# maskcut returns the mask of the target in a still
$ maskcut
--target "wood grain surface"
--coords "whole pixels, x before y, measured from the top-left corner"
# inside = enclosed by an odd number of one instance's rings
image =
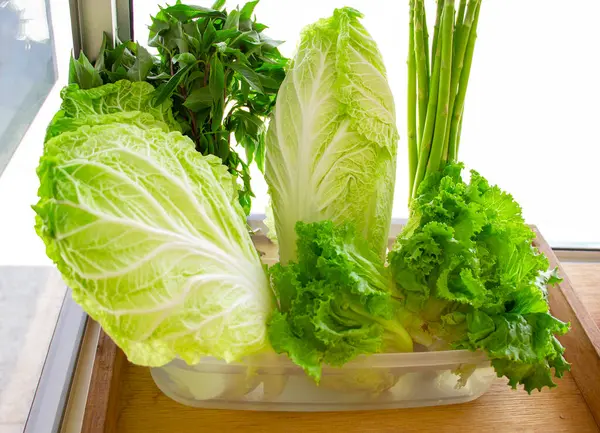
[[[122,399],[120,397],[121,385],[127,363],[124,354],[104,332],[100,331],[99,339],[97,345],[96,357],[94,361],[83,421],[82,432],[89,433],[114,433],[121,430],[117,429],[117,415],[120,411]]]
[[[563,263],[562,266],[568,276],[575,291],[597,325],[600,326],[600,263]]]
[[[552,266],[558,266],[560,275],[564,280],[560,285],[560,290],[549,290],[549,304],[553,315],[571,324],[571,328],[566,335],[559,337],[560,341],[567,350],[564,357],[572,364],[572,375],[598,425],[600,425],[600,329],[593,319],[589,310],[571,284],[569,275],[558,261],[554,253],[538,231],[536,243],[540,251],[547,256]]]
[[[596,395],[592,387],[600,372],[591,370],[591,374],[580,374],[580,382],[587,377],[590,383],[578,384],[570,373],[557,382],[558,387],[529,395],[522,390],[511,390],[504,379],[498,379],[484,396],[470,403],[436,407],[365,412],[300,413],[209,410],[188,407],[172,401],[158,389],[151,378],[149,369],[124,363],[120,369],[118,392],[111,391],[109,405],[99,408],[109,415],[104,430],[83,430],[83,432],[156,433],[226,432],[244,433],[263,432],[308,433],[325,432],[329,433],[380,432],[477,432],[570,432],[577,433],[600,432],[593,415]],[[561,296],[553,296],[551,301],[556,314],[563,320],[582,319],[584,324],[577,322],[576,331],[577,336],[595,338],[594,332],[598,331],[591,319],[600,325],[600,264],[563,264],[562,273],[569,276],[561,288]],[[593,356],[594,344],[567,340],[569,347],[567,353],[571,362],[595,362]],[[574,303],[580,310],[576,312],[571,308]],[[582,308],[583,304],[589,310],[589,314]],[[111,376],[114,385],[115,375]],[[574,291],[568,280],[573,283]]]
[[[589,410],[572,377],[568,375],[558,382],[558,387],[528,396],[524,391],[513,391],[506,385],[506,381],[499,379],[485,395],[470,403],[447,406],[367,412],[296,413],[276,412],[257,412],[197,409],[179,404],[166,397],[155,385],[147,368],[128,365],[121,390],[117,428],[118,433],[210,433],[260,433],[264,432],[291,433],[425,432],[443,433],[448,432],[472,433],[491,432],[550,432],[589,433],[599,431]]]

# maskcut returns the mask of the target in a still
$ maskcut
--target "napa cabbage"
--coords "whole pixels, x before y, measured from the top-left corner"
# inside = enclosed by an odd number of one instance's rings
[[[248,233],[243,211],[238,200],[235,180],[217,157],[202,155],[195,150],[193,142],[177,131],[168,132],[167,124],[136,111],[131,114],[108,114],[106,124],[96,114],[74,116],[74,120],[61,120],[66,126],[63,132],[47,140],[38,170],[40,185],[38,194],[36,230],[46,244],[48,256],[55,262],[65,281],[73,291],[73,297],[121,348],[132,363],[160,367],[177,357],[195,364],[205,355],[232,361],[268,348],[266,322],[273,306],[272,297],[263,267]]]
[[[351,223],[367,241],[371,249],[383,258],[390,226],[396,167],[397,134],[394,101],[387,80],[383,60],[375,42],[359,20],[363,15],[351,8],[336,9],[332,17],[320,20],[304,29],[299,46],[280,89],[267,134],[265,176],[268,184],[281,263],[296,259],[296,239],[295,226],[298,221],[307,223],[329,220],[336,224]]]

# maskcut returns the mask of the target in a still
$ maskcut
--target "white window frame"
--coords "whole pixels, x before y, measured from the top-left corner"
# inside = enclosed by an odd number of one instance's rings
[[[133,40],[133,0],[69,0],[70,5],[73,37],[74,53],[78,54],[82,51],[90,60],[94,60],[100,49],[104,31],[115,41],[116,37],[121,40]]]

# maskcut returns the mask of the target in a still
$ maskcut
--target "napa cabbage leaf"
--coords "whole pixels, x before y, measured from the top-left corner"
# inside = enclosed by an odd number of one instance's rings
[[[69,129],[48,140],[38,170],[40,185],[38,194],[36,230],[46,244],[48,256],[55,262],[65,281],[73,289],[73,297],[123,350],[131,362],[142,365],[161,366],[178,357],[189,363],[196,363],[205,355],[233,361],[268,348],[266,322],[272,308],[272,297],[263,267],[249,236],[242,208],[239,204],[235,180],[216,156],[203,156],[195,150],[193,141],[177,132],[168,132],[151,120],[138,115],[119,116],[119,122],[103,124],[98,118],[73,130]]]
[[[395,180],[397,139],[394,101],[386,76],[386,70],[380,53],[374,40],[360,22],[361,14],[352,8],[336,9],[332,17],[320,20],[304,29],[298,49],[281,86],[267,135],[265,175],[269,188],[281,263],[296,259],[296,239],[295,226],[298,221],[307,223],[329,220],[336,224],[351,223],[367,241],[371,249],[383,258],[390,224]]]

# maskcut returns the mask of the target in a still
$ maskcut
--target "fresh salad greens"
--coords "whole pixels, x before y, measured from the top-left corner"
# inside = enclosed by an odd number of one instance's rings
[[[294,227],[297,221],[309,222],[330,220],[337,224],[351,222],[367,241],[371,249],[383,258],[390,226],[395,182],[397,139],[394,102],[387,80],[383,60],[374,41],[359,20],[361,14],[354,9],[344,8],[335,11],[332,17],[320,20],[304,29],[298,49],[282,84],[267,136],[266,178],[269,188],[281,263],[296,259]]]
[[[272,111],[280,84],[284,78],[287,59],[280,54],[277,48],[281,43],[268,37],[262,32],[268,27],[253,18],[254,9],[259,2],[255,0],[228,12],[223,9],[224,1],[218,1],[210,8],[179,3],[162,8],[152,19],[148,44],[159,52],[155,57],[143,46],[132,41],[113,43],[106,35],[94,65],[83,55],[71,60],[70,81],[85,89],[126,80],[151,83],[156,90],[152,95],[152,103],[159,105],[166,101],[172,101],[174,115],[183,133],[193,140],[196,150],[205,155],[211,154],[219,157],[232,175],[244,185],[239,192],[240,204],[249,214],[253,194],[250,182],[250,163],[255,162],[260,170],[264,169],[266,119]],[[233,139],[246,153],[242,156],[234,143]]]
[[[340,366],[359,355],[385,351],[398,352],[413,351],[413,343],[410,335],[395,319],[397,303],[393,298],[391,277],[382,260],[354,230],[352,226],[336,226],[330,221],[308,224],[298,222],[296,226],[298,261],[286,265],[276,264],[270,270],[271,280],[278,298],[279,310],[273,314],[269,324],[269,335],[272,346],[278,352],[286,352],[293,361],[304,368],[316,380],[320,379],[322,362],[334,366]]]
[[[316,217],[301,215],[285,225],[295,224],[297,252],[293,257],[280,220],[296,210],[296,201],[288,199],[297,191],[304,191],[302,205],[331,209],[333,203],[312,190],[306,176],[296,175],[307,162],[282,148],[271,162],[271,137],[281,135],[287,143],[300,142],[306,129],[280,131],[277,120],[269,127],[267,152],[267,167],[282,160],[294,168],[276,172],[275,185],[283,183],[285,195],[271,187],[281,262],[269,271],[280,309],[271,316],[268,333],[274,350],[286,354],[318,382],[323,364],[340,366],[359,355],[389,351],[412,351],[413,342],[436,350],[441,348],[485,350],[499,376],[507,376],[512,387],[522,384],[527,391],[555,386],[552,376],[561,377],[569,367],[557,337],[567,332],[569,326],[549,314],[547,286],[561,281],[545,257],[533,247],[534,232],[524,223],[519,205],[510,196],[472,170],[469,184],[462,179],[462,164],[456,163],[460,127],[473,52],[481,0],[461,1],[457,13],[454,0],[438,0],[437,19],[430,51],[423,0],[411,0],[408,103],[411,216],[387,258],[388,266],[364,245],[369,239],[361,222],[347,210],[356,209],[365,216],[376,208],[364,202],[376,194],[343,194],[341,218],[322,215]],[[364,156],[349,152],[337,154],[331,170],[356,181],[359,175],[375,179]],[[288,96],[284,80],[274,114],[296,120],[306,105],[293,106],[294,96]],[[297,64],[304,65],[308,56],[300,49],[287,76],[293,78]],[[348,154],[353,164],[366,166],[358,175],[343,168]],[[377,93],[383,86],[370,86],[370,98],[376,100],[386,93]],[[328,144],[329,136],[312,135],[318,143]],[[312,157],[316,152],[303,152],[301,157]],[[307,92],[320,98],[324,92]],[[319,170],[309,165],[313,177]],[[290,181],[282,182],[291,171]],[[302,72],[301,77],[316,75]],[[371,105],[360,101],[363,108]]]
[[[53,138],[47,140],[38,171],[40,182],[36,229],[47,246],[47,252],[73,291],[73,297],[104,329],[134,363],[159,367],[178,356],[191,364],[208,355],[234,360],[261,350],[267,345],[266,322],[272,308],[272,297],[264,271],[247,231],[243,211],[238,201],[235,179],[214,155],[203,156],[194,150],[194,143],[179,132],[168,132],[167,125],[138,110],[116,113],[115,100],[123,107],[144,108],[137,92],[130,92],[112,100],[114,85],[110,84],[96,89],[64,92],[64,114],[75,117],[60,117],[51,128],[68,121],[62,134],[54,128]],[[166,113],[169,103],[152,109],[152,113]],[[106,99],[90,97],[90,93],[108,95]],[[133,83],[143,88],[146,83]]]
[[[548,260],[531,245],[535,235],[523,220],[520,207],[510,195],[489,184],[482,176],[472,170],[470,183],[465,183],[461,176],[462,164],[449,164],[440,172],[433,173],[425,178],[413,203],[411,218],[388,256],[389,264],[397,289],[403,300],[401,319],[415,340],[429,346],[435,339],[444,341],[453,348],[482,349],[487,353],[498,374],[508,376],[510,385],[524,384],[527,391],[553,385],[551,368],[559,378],[569,368],[562,354],[564,350],[554,335],[566,334],[569,326],[549,314],[546,287],[559,281],[556,271],[549,269]]]
[[[77,301],[100,324],[134,363],[159,367],[178,357],[191,364],[207,356],[233,361],[262,352],[285,354],[319,383],[323,365],[341,366],[361,355],[418,350],[463,349],[485,352],[499,376],[506,376],[513,388],[521,383],[528,392],[550,386],[570,368],[557,337],[568,332],[569,325],[550,315],[547,289],[561,279],[534,245],[534,235],[513,198],[472,169],[469,179],[463,178],[464,165],[456,161],[464,106],[482,0],[439,0],[431,45],[423,0],[409,0],[408,127],[410,219],[388,253],[387,246],[395,184],[397,140],[395,108],[381,54],[355,9],[343,8],[305,28],[294,58],[287,67],[274,42],[261,33],[267,27],[251,19],[257,0],[226,13],[220,0],[210,9],[178,3],[163,9],[152,19],[150,45],[158,49],[158,57],[132,41],[105,44],[94,65],[83,55],[71,61],[71,82],[62,92],[63,104],[47,129],[44,151],[38,170],[40,182],[36,229]],[[264,165],[271,201],[267,221],[279,248],[280,262],[267,269],[262,265],[245,223],[250,204],[249,162]],[[399,375],[383,371],[365,375],[340,375],[325,386],[378,393],[398,382]],[[244,393],[258,385],[224,383],[214,388],[216,393]],[[232,137],[247,150],[245,161],[231,146]]]
[[[524,384],[527,391],[553,385],[552,372],[559,378],[568,368],[562,347],[555,336],[566,333],[569,326],[549,314],[546,286],[559,281],[555,271],[549,270],[548,260],[531,246],[535,234],[523,221],[520,208],[508,194],[493,186],[477,173],[472,171],[470,184],[465,183],[461,176],[462,164],[449,164],[441,171],[426,177],[413,204],[413,215],[388,256],[389,266],[367,248],[360,236],[349,227],[334,226],[330,221],[309,224],[297,223],[298,261],[271,267],[271,279],[281,309],[272,316],[269,326],[269,336],[274,350],[285,353],[318,381],[322,364],[339,366],[361,354],[412,351],[413,341],[428,347],[485,350],[499,375],[508,376],[510,385]]]

